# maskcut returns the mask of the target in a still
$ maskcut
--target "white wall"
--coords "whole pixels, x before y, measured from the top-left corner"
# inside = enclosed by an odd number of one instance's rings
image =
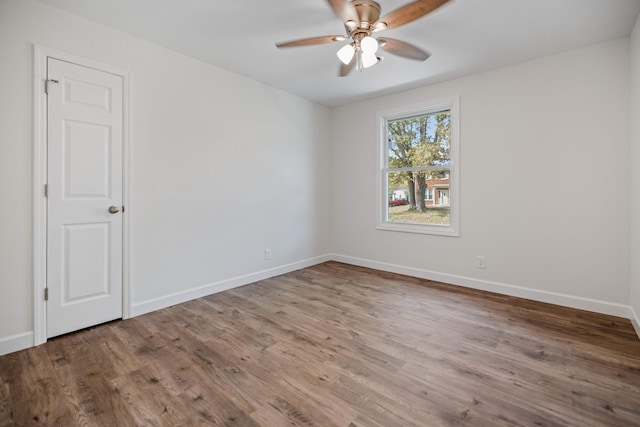
[[[333,192],[334,213],[333,217],[334,239],[333,250],[347,261],[436,278],[455,283],[608,311],[622,315],[628,314],[629,294],[629,94],[629,39],[622,39],[520,64],[338,108],[332,111],[334,185],[342,190]],[[376,112],[460,94],[461,140],[461,183],[460,238],[455,238],[375,230],[376,211]],[[475,268],[476,255],[486,255],[486,271]]]
[[[131,254],[131,280],[134,308],[137,313],[171,301],[182,293],[227,280],[316,257],[329,252],[329,184],[325,173],[329,166],[329,109],[32,0],[1,0],[0,11],[0,201],[0,354],[17,342],[23,343],[32,331],[32,107],[33,43],[129,70],[133,76],[133,184],[130,211],[132,215]],[[274,258],[269,262],[264,261],[264,249],[270,247]]]
[[[631,299],[630,303],[635,314],[635,324],[636,330],[640,336],[640,16],[639,16],[631,36],[630,50],[631,54]]]

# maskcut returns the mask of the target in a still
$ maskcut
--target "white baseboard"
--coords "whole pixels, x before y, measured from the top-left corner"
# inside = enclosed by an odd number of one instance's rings
[[[634,328],[639,338],[640,338],[640,318],[633,308],[633,307],[630,308],[631,314],[631,321]]]
[[[0,338],[0,356],[10,353],[28,348],[34,346],[33,331],[23,333],[14,335]]]
[[[143,302],[133,304],[131,312],[132,317],[140,315],[209,295],[253,283],[293,271],[332,260],[328,254],[320,256],[264,270],[249,274],[228,279],[198,287],[178,292]]]
[[[632,319],[632,312],[631,307],[626,305],[598,300],[517,286],[495,282],[442,273],[410,267],[342,255],[332,254],[331,259],[340,262],[395,273],[481,290],[548,303],[605,314]]]

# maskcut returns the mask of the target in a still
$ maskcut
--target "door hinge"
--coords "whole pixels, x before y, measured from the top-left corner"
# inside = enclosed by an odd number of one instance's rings
[[[44,197],[48,197],[48,184],[44,184]]]
[[[58,84],[59,82],[58,80],[50,79],[46,80],[45,81],[45,94],[48,94],[49,92],[49,84],[52,83]]]
[[[44,300],[48,302],[49,296],[48,288],[45,288],[44,291]]]
[[[122,213],[126,212],[125,211],[125,206],[122,206]]]

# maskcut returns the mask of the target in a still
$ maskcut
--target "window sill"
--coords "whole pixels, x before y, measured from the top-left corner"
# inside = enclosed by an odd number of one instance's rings
[[[423,225],[403,223],[395,223],[385,222],[377,225],[376,230],[410,233],[454,237],[459,237],[459,232],[451,226],[427,225]]]

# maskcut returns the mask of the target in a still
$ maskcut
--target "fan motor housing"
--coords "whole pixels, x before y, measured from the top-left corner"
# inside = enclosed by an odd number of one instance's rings
[[[370,0],[353,0],[352,3],[356,10],[360,21],[358,24],[359,28],[370,30],[372,25],[377,22],[380,17],[381,9],[380,5],[376,1]]]

